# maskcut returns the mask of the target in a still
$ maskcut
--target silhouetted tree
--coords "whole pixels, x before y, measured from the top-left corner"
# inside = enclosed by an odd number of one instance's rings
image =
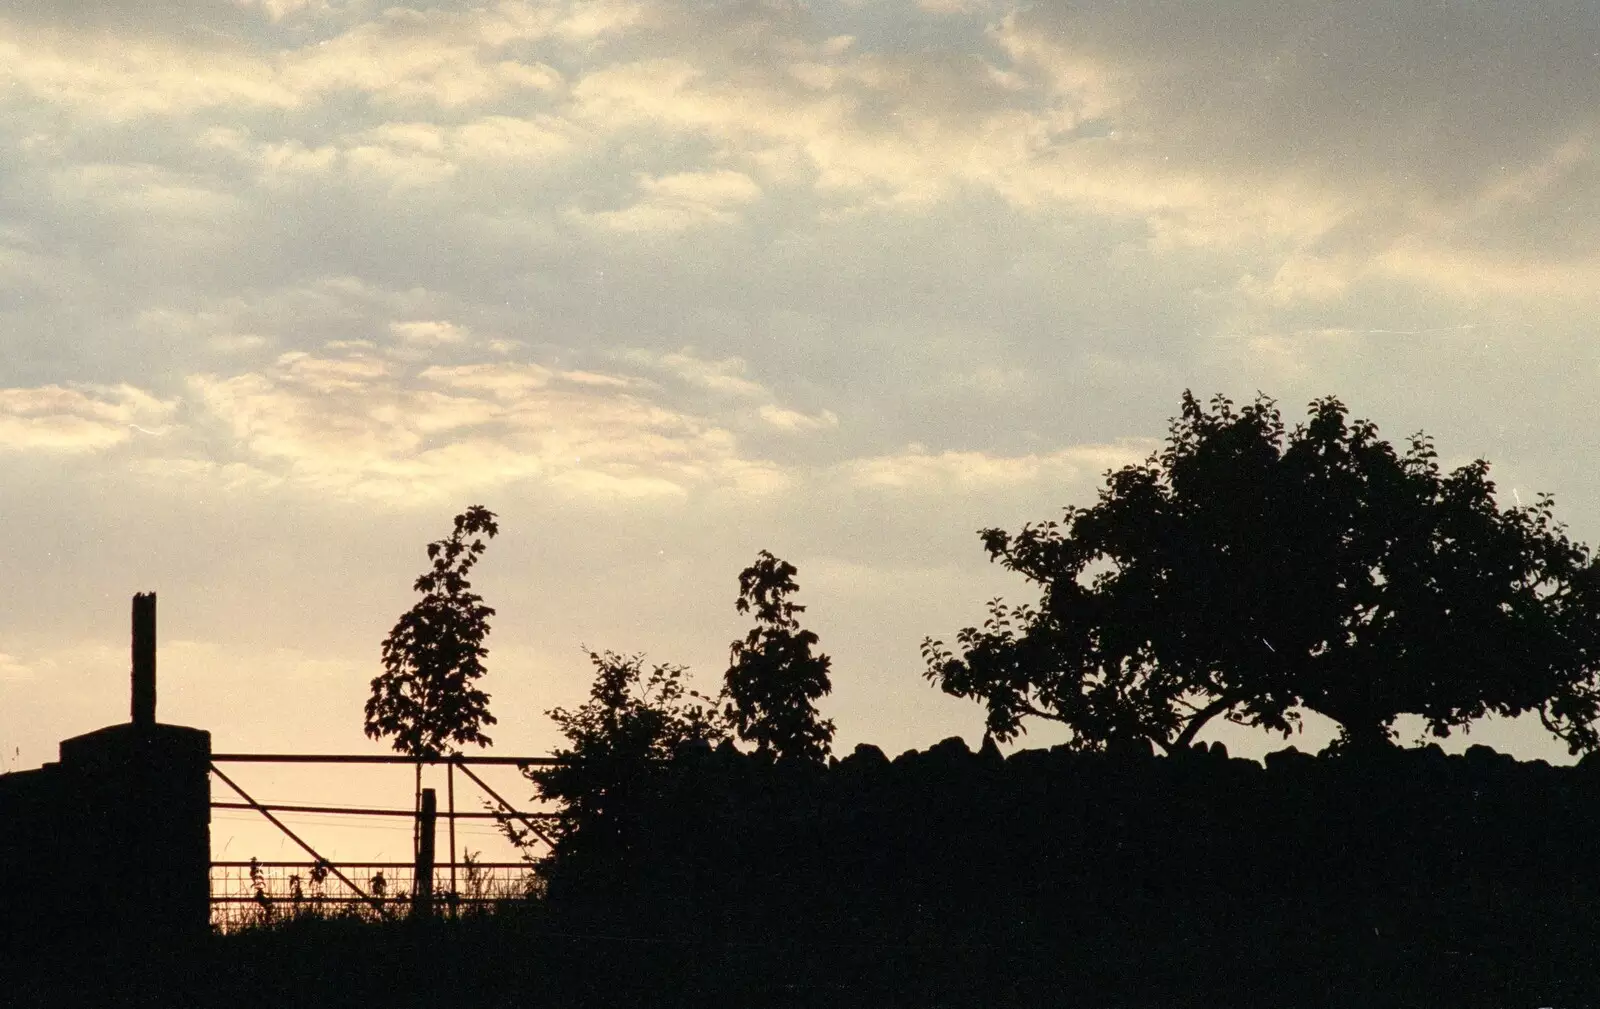
[[[1187,391],[1164,450],[1142,463],[1110,473],[1094,507],[1068,507],[1062,521],[979,533],[991,557],[1040,587],[1038,606],[991,604],[988,622],[958,634],[959,656],[931,638],[923,645],[928,677],[950,694],[986,701],[989,730],[1003,740],[1017,735],[1026,716],[1069,725],[1076,747],[1098,750],[1117,738],[1147,738],[1168,751],[1187,747],[1214,717],[1289,734],[1303,707],[1340,723],[1342,748],[1382,745],[1397,714],[1418,713],[1436,736],[1487,713],[1511,716],[1533,711],[1576,752],[1600,745],[1593,723],[1600,712],[1600,569],[1554,518],[1550,499],[1501,510],[1482,459],[1443,474],[1430,441],[1420,433],[1399,453],[1366,421],[1347,422],[1347,409],[1334,397],[1314,401],[1307,421],[1287,433],[1275,404],[1264,396],[1240,410],[1220,395],[1206,408]]]
[[[813,632],[800,629],[796,616],[806,608],[788,600],[798,587],[792,579],[798,569],[762,550],[755,563],[741,572],[737,611],[755,614],[756,626],[741,640],[732,642],[724,689],[725,711],[740,739],[755,743],[759,755],[819,762],[828,756],[834,731],[833,721],[819,718],[813,702],[831,690],[829,677],[830,657],[811,653],[819,638]]]
[[[540,799],[561,803],[561,817],[555,828],[563,848],[580,839],[590,843],[607,833],[608,817],[629,799],[655,783],[681,747],[694,741],[719,742],[729,735],[714,699],[688,688],[685,666],[659,663],[646,672],[642,655],[623,656],[609,651],[588,653],[596,671],[588,701],[574,710],[556,708],[548,712],[569,743],[554,754],[564,761],[559,765],[529,769],[524,773],[535,783]],[[520,844],[528,840],[510,826],[507,834]]]
[[[494,513],[481,506],[472,506],[454,519],[454,531],[448,538],[427,545],[432,568],[417,579],[413,588],[424,595],[401,617],[382,644],[383,673],[371,680],[372,694],[365,706],[365,733],[372,738],[392,737],[393,749],[417,758],[417,793],[419,797],[421,761],[456,751],[461,744],[489,745],[492,741],[481,730],[497,721],[488,711],[489,695],[475,685],[483,675],[489,619],[496,612],[471,590],[467,576],[498,531]]]

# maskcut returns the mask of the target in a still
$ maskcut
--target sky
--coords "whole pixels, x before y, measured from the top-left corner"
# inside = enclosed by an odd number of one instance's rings
[[[1394,440],[1426,430],[1448,466],[1487,457],[1504,498],[1550,493],[1575,538],[1600,542],[1600,481],[1594,460],[1600,283],[1600,10],[1594,2],[1311,3],[1299,0],[1015,4],[991,0],[532,0],[423,6],[301,0],[0,0],[0,770],[53,760],[59,739],[127,718],[128,598],[160,593],[160,719],[210,729],[217,751],[382,752],[360,729],[380,644],[453,516],[472,503],[494,509],[502,527],[473,581],[496,613],[488,666],[496,754],[543,754],[561,741],[544,711],[582,702],[590,678],[585,646],[684,664],[713,689],[746,622],[734,610],[738,572],[764,548],[797,565],[805,620],[832,658],[838,751],[868,740],[893,753],[953,735],[982,739],[982,707],[943,696],[923,679],[919,643],[981,621],[988,598],[1028,599],[1027,586],[988,562],[974,531],[1049,519],[1158,446],[1183,393],[1274,396],[1290,419],[1331,393]],[[1526,757],[1567,758],[1535,725],[1495,723],[1449,745],[1485,742]],[[278,800],[327,798],[328,781],[250,772]],[[1222,725],[1206,734],[1252,756],[1286,744]],[[1314,720],[1294,745],[1316,750],[1332,733]],[[1060,739],[1042,726],[1023,745]]]

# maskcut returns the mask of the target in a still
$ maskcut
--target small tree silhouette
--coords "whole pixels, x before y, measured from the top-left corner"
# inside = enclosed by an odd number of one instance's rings
[[[819,718],[813,702],[831,691],[829,656],[811,653],[819,638],[811,631],[801,630],[796,616],[806,608],[788,600],[798,587],[793,579],[798,569],[763,550],[755,563],[741,572],[737,611],[756,614],[756,628],[730,645],[730,666],[725,676],[724,697],[729,701],[724,712],[742,740],[755,743],[758,755],[821,762],[828,756],[834,731],[833,721]]]
[[[471,590],[467,576],[498,531],[494,513],[476,504],[455,518],[452,536],[427,546],[432,568],[417,579],[413,588],[424,596],[401,617],[382,644],[383,673],[371,680],[372,694],[365,706],[365,733],[372,738],[392,737],[393,749],[417,758],[414,799],[420,800],[421,761],[459,750],[461,744],[491,745],[482,728],[497,721],[488,711],[489,695],[474,685],[483,676],[490,617],[496,612]]]
[[[366,705],[365,733],[374,739],[392,735],[394,750],[420,758],[434,758],[463,744],[490,745],[481,728],[497,722],[488,710],[489,696],[474,685],[485,672],[483,661],[490,617],[496,612],[471,590],[467,575],[486,549],[485,539],[498,534],[494,514],[481,506],[472,506],[456,517],[453,535],[426,547],[433,568],[419,577],[413,586],[424,597],[403,614],[381,646],[385,672],[372,680],[372,695]]]

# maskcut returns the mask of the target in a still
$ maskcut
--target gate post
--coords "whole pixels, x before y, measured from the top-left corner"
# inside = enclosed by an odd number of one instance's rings
[[[89,868],[74,883],[85,922],[106,924],[134,936],[158,937],[205,933],[209,926],[210,801],[209,790],[210,733],[192,728],[155,724],[143,727],[124,723],[62,741],[60,765],[77,854]]]
[[[29,772],[0,776],[0,872],[9,874],[0,901],[0,978],[13,949],[70,951],[145,950],[164,944],[204,936],[210,919],[210,733],[156,722],[156,595],[140,593],[132,599],[131,720],[61,741],[58,761]],[[8,993],[0,981],[0,1002]]]
[[[430,787],[421,791],[421,805],[418,815],[418,852],[414,868],[414,877],[412,913],[414,917],[425,918],[432,916],[433,904],[433,881],[435,857],[435,830],[437,814],[436,791]]]
[[[62,741],[59,746],[63,843],[88,868],[68,883],[77,925],[156,940],[204,934],[209,929],[210,813],[209,775],[211,744],[208,731],[158,723],[155,719],[155,594],[137,594],[133,600],[132,720]]]

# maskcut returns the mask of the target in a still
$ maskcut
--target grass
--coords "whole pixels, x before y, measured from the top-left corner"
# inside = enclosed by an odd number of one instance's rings
[[[341,867],[359,883],[370,899],[364,899],[346,888],[326,862],[317,863],[306,870],[282,871],[289,867],[268,865],[253,857],[243,878],[213,878],[213,890],[242,899],[212,904],[212,930],[225,935],[248,929],[271,928],[302,920],[334,920],[376,924],[410,918],[413,897],[409,871],[353,864]],[[526,899],[539,893],[541,882],[531,869],[515,873],[484,865],[480,853],[466,852],[458,888],[452,891],[446,883],[434,887],[434,904],[439,916],[452,919],[483,914],[495,908]]]

